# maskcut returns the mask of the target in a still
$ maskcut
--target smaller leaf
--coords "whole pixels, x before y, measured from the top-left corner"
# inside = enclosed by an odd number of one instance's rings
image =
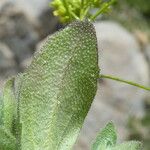
[[[104,129],[99,133],[95,141],[92,146],[92,150],[102,150],[108,148],[106,147],[114,146],[116,143],[117,137],[114,125],[112,124],[114,123],[108,123]]]
[[[113,148],[111,149],[114,150],[141,150],[142,149],[142,145],[141,142],[135,141],[128,141],[130,142],[125,142],[121,144],[117,145]]]
[[[3,105],[3,99],[0,91],[0,125],[2,125],[3,120],[2,122],[3,111],[2,113]]]
[[[0,150],[16,150],[16,141],[15,137],[11,134],[9,130],[8,130],[2,126],[0,126]]]
[[[12,129],[12,125],[14,118],[14,117],[16,114],[16,109],[17,105],[16,107],[17,104],[15,99],[14,88],[14,82],[15,78],[11,78],[13,79],[8,80],[5,85],[4,87],[3,96],[3,105],[2,110],[3,126],[4,124],[5,128],[10,129],[11,132]]]

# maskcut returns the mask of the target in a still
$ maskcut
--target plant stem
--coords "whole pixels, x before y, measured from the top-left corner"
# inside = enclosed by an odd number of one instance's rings
[[[84,0],[81,0],[80,11],[80,16],[81,18],[84,8]]]
[[[105,78],[117,81],[121,82],[134,86],[145,90],[150,91],[150,87],[146,87],[144,86],[131,81],[125,80],[114,76],[108,75],[100,75],[100,78]]]
[[[108,7],[110,6],[108,5],[107,5],[101,9],[98,10],[95,15],[92,16],[91,19],[93,22],[104,10]]]
[[[66,0],[64,0],[62,1],[68,13],[68,15],[70,15],[69,10],[68,4]]]
[[[90,20],[93,21],[95,21],[96,18],[106,10],[107,10],[108,7],[112,5],[111,4],[115,2],[115,0],[111,0],[111,1],[103,4],[105,5],[101,7],[95,14],[91,16]]]
[[[90,9],[90,7],[87,7],[84,11],[83,9],[82,16],[80,18],[81,20],[85,19],[87,14]]]

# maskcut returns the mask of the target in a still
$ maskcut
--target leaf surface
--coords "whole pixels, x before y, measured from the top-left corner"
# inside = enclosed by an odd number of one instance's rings
[[[22,150],[70,150],[75,142],[84,120],[88,112],[97,90],[97,80],[99,72],[98,65],[97,43],[96,38],[95,30],[92,24],[87,21],[82,22],[76,22],[70,25],[63,30],[49,37],[48,38],[39,52],[37,52],[30,67],[26,71],[20,79],[22,83],[18,98],[20,103],[19,110],[20,122],[22,126],[21,140],[21,144]]]
[[[134,141],[128,141],[130,142],[125,142],[116,146],[113,148],[111,149],[114,150],[142,150],[142,144],[140,142]]]
[[[3,94],[3,99],[2,110],[2,114],[3,126],[10,131],[12,131],[12,129],[14,118],[18,115],[16,114],[17,108],[17,102],[15,98],[15,93],[14,84],[15,78],[11,78],[13,79],[9,79],[6,83],[4,87]]]
[[[108,150],[116,144],[117,137],[115,129],[113,123],[108,123],[104,129],[99,133],[95,141],[92,146],[92,149],[90,150],[105,150],[109,149]]]
[[[2,126],[0,126],[0,150],[16,150],[16,140],[14,136],[13,136],[9,130]]]
[[[3,98],[1,94],[1,91],[0,93],[0,125],[3,125],[3,121],[2,116],[3,118],[3,111],[2,113],[3,107]]]

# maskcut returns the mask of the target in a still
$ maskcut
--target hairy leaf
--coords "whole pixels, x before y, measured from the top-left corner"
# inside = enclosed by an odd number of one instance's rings
[[[2,126],[0,126],[0,150],[16,150],[16,141],[15,137],[11,134],[9,130],[8,130]]]
[[[115,129],[113,123],[108,123],[104,129],[99,133],[95,141],[92,146],[92,150],[107,150],[107,147],[109,150],[109,148],[114,146],[116,143],[117,137]],[[121,148],[120,150],[122,150]]]
[[[141,150],[142,148],[142,144],[140,142],[134,141],[128,141],[130,142],[125,142],[122,144],[118,145],[111,149],[114,150]]]
[[[3,115],[2,108],[3,110],[3,99],[1,93],[0,94],[0,125],[4,124],[3,123],[2,117]]]
[[[2,115],[3,124],[5,127],[6,128],[10,130],[11,131],[12,131],[12,127],[14,119],[15,116],[16,118],[17,103],[15,98],[14,87],[14,79],[16,78],[11,78],[13,79],[8,80],[5,85],[4,87],[3,94],[3,100]]]
[[[19,102],[20,118],[20,122],[22,126],[21,138],[21,142],[22,150],[67,150],[71,148],[75,141],[82,126],[84,120],[90,107],[96,92],[97,86],[97,80],[99,72],[98,65],[97,44],[95,31],[93,25],[87,21],[82,22],[76,22],[70,25],[63,30],[49,37],[45,43],[42,48],[35,56],[31,65],[20,79],[22,83],[18,98]]]

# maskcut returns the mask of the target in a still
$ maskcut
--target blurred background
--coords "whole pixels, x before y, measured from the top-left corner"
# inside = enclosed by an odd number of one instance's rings
[[[99,54],[99,64],[101,69],[101,73],[114,75],[140,83],[145,85],[150,86],[150,0],[118,0],[110,13],[99,18],[95,25],[98,40]],[[2,94],[2,88],[6,80],[10,77],[15,75],[20,72],[23,72],[26,67],[31,63],[33,54],[37,50],[38,50],[42,42],[48,35],[53,33],[62,27],[57,18],[53,17],[49,4],[50,0],[0,0],[0,94]],[[150,150],[150,93],[129,85],[122,84],[108,80],[99,80],[97,93],[91,109],[85,121],[84,126],[74,148],[76,150],[87,150],[90,148],[90,144],[97,133],[107,122],[112,121],[115,123],[118,133],[118,138],[119,142],[130,139],[139,140],[144,143],[144,150]]]

